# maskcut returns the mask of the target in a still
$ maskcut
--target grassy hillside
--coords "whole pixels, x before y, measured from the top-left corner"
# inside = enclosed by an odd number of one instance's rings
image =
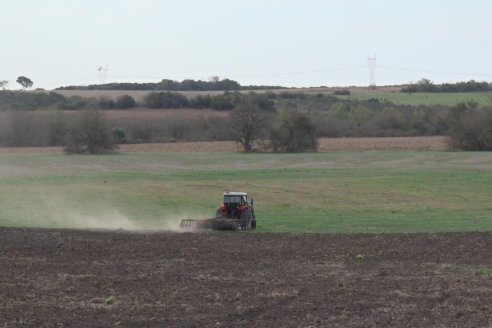
[[[59,154],[0,154],[0,225],[9,226],[143,228],[175,228],[182,217],[196,218],[213,215],[224,190],[245,190],[254,197],[259,219],[259,231],[316,232],[397,232],[492,230],[491,212],[492,186],[492,153],[410,152],[368,152],[358,153],[343,152],[337,153],[280,155],[268,154],[199,153],[129,154],[94,156],[70,156]]]

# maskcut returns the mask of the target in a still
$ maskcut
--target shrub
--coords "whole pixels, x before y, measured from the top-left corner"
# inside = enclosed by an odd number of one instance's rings
[[[69,153],[78,153],[95,154],[109,152],[116,148],[110,131],[106,123],[104,116],[100,112],[93,110],[86,110],[77,114],[68,130],[65,151]]]
[[[153,92],[146,95],[143,100],[144,102],[144,107],[149,108],[160,108],[160,98],[159,93]]]
[[[211,108],[215,109],[216,110],[232,110],[235,106],[233,99],[230,95],[218,95],[212,98]]]
[[[483,110],[479,110],[472,104],[467,104],[461,103],[453,109],[449,116],[449,131],[450,141],[453,146],[458,149],[476,151],[492,150],[492,113],[491,109]]]
[[[115,108],[115,101],[109,98],[102,97],[103,98],[99,98],[97,105],[97,108],[100,109],[111,109]]]
[[[128,95],[123,95],[119,97],[118,97],[116,101],[115,107],[121,109],[130,109],[136,107],[136,102],[133,97],[132,97]]]
[[[314,151],[317,145],[315,128],[306,115],[302,113],[294,111],[284,111],[278,115],[277,120],[274,125],[271,134],[271,140],[272,146],[275,152],[299,152]]]
[[[268,94],[260,94],[252,92],[251,92],[247,95],[245,95],[241,97],[241,102],[245,103],[249,103],[252,104],[262,110],[267,111],[275,111],[275,104],[274,102]]]
[[[405,130],[408,123],[402,113],[397,110],[393,108],[385,108],[382,112],[378,113],[375,117],[375,123],[377,127],[381,130]]]
[[[179,93],[173,92],[160,92],[158,93],[150,93],[144,97],[144,106],[148,108],[163,108],[167,109],[174,108],[178,108],[189,107],[190,103],[187,98],[183,95]]]
[[[336,118],[340,119],[351,120],[353,116],[352,109],[349,103],[345,102],[337,102],[331,106],[330,111],[331,115]]]
[[[201,96],[203,95],[198,95],[198,96],[190,100],[190,106],[193,108],[211,108],[212,106],[212,97],[209,95]]]
[[[126,141],[125,136],[126,138],[126,134],[123,128],[118,127],[114,127],[112,130],[112,132],[113,140],[118,143],[125,143]]]
[[[100,108],[101,105],[99,100],[98,100],[94,98],[89,98],[77,96],[72,96],[68,98],[67,98],[62,102],[58,104],[58,108],[64,110],[72,110],[89,109],[93,109]]]

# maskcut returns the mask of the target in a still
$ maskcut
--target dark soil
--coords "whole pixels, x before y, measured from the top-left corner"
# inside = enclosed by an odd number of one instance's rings
[[[163,232],[143,233],[1,228],[0,233],[0,327],[228,327],[328,327],[339,326],[362,327],[490,327],[492,323],[492,233],[368,235],[301,235],[228,232],[216,233],[177,233]]]

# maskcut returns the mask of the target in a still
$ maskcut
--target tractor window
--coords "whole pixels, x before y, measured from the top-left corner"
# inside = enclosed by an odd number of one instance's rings
[[[235,203],[240,203],[241,201],[241,196],[224,196],[224,203],[228,204]]]

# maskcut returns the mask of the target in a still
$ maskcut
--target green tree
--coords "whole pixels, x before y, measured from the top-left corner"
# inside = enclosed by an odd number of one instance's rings
[[[394,131],[401,130],[405,130],[408,123],[403,114],[399,111],[393,108],[389,107],[376,115],[376,123],[375,121],[377,127],[383,130],[390,130]]]
[[[24,76],[19,76],[16,81],[18,83],[22,86],[23,90],[27,90],[25,89],[30,88],[33,86],[33,81],[28,78]]]
[[[350,121],[354,118],[353,117],[352,109],[349,103],[343,102],[337,102],[331,106],[330,111],[331,115],[336,118]]]
[[[279,114],[271,133],[271,142],[275,152],[303,152],[316,150],[317,145],[315,128],[306,115],[296,111],[284,111]]]
[[[355,124],[359,127],[363,125],[369,121],[372,117],[373,116],[373,112],[367,108],[361,105],[359,105],[353,112],[353,119]]]

